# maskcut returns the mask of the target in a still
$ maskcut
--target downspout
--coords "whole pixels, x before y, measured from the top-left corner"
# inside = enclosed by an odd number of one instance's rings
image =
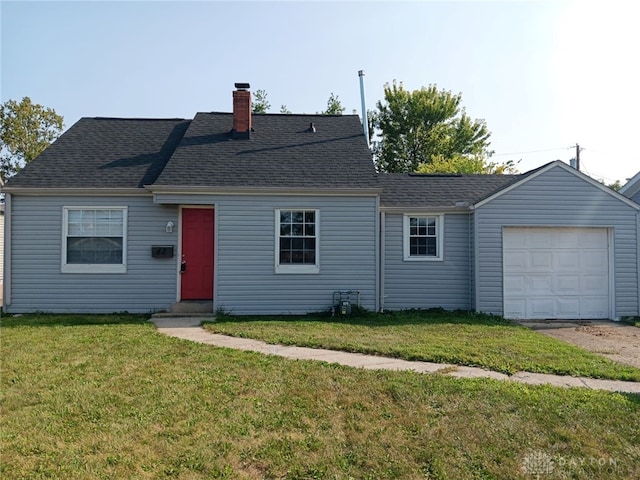
[[[5,211],[4,220],[5,224],[4,235],[4,267],[3,298],[3,310],[7,306],[11,304],[11,283],[12,275],[11,260],[12,254],[11,256],[12,221],[11,223],[12,215],[12,201],[11,194],[5,192]]]
[[[480,301],[479,296],[479,269],[478,260],[479,256],[478,237],[478,219],[477,214],[474,206],[472,206],[473,216],[473,249],[474,271],[473,273],[474,277],[474,312],[480,312],[479,305]]]
[[[386,221],[385,212],[380,212],[380,229],[379,227],[380,235],[380,248],[379,265],[380,263],[379,271],[380,269],[379,278],[379,302],[380,306],[379,311],[384,313],[385,283],[385,247],[386,225]]]
[[[636,272],[638,292],[638,296],[636,304],[636,315],[640,317],[640,210],[636,214],[637,228],[636,239],[637,249],[636,256],[637,264],[637,268]]]
[[[468,270],[469,286],[469,311],[472,311],[474,308],[474,300],[473,289],[475,284],[475,280],[471,280],[473,279],[475,263],[473,256],[473,250],[475,242],[473,241],[472,234],[472,213],[469,213],[468,218],[468,258],[469,266]]]

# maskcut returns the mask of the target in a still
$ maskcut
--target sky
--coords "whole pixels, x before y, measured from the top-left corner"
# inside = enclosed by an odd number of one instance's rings
[[[196,112],[231,111],[234,82],[249,82],[252,90],[266,90],[273,114],[284,104],[293,113],[315,113],[325,109],[330,93],[338,96],[347,113],[362,113],[358,71],[363,69],[367,109],[373,109],[384,96],[384,84],[395,80],[411,91],[431,84],[462,95],[462,104],[470,118],[485,120],[491,133],[492,162],[515,161],[522,172],[558,159],[568,163],[580,145],[581,170],[599,180],[624,182],[640,170],[640,153],[635,143],[640,125],[640,30],[636,25],[640,10],[637,2],[617,0],[475,1],[406,2],[394,1],[232,1],[111,1],[0,1],[0,100],[28,98],[63,115],[67,129],[82,117],[192,118]]]

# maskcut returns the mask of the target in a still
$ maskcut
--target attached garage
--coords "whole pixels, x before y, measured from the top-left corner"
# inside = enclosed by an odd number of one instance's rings
[[[518,319],[618,319],[638,316],[640,312],[639,284],[640,280],[640,205],[561,162],[557,161],[521,176],[519,180],[474,204],[471,228],[473,241],[473,303],[477,311]]]
[[[609,228],[568,228],[558,227],[548,228],[504,227],[503,232],[503,265],[504,309],[505,317],[515,319],[593,319],[610,317],[610,277]]]

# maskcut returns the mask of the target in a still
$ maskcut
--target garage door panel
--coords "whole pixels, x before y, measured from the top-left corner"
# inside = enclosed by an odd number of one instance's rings
[[[504,265],[508,270],[510,272],[522,272],[526,271],[527,260],[526,255],[526,251],[509,251],[505,252],[504,259],[503,258]]]
[[[519,228],[504,228],[503,239],[504,311],[507,318],[524,318],[539,319],[556,318],[560,319],[609,318],[609,257],[608,232],[606,228],[545,227]]]
[[[528,248],[547,248],[553,245],[553,232],[549,230],[536,229],[529,232],[525,233],[526,238],[525,243]]]
[[[604,296],[595,296],[591,297],[581,297],[581,318],[608,318],[608,308],[604,308],[604,304],[608,301],[608,297]]]
[[[580,298],[575,296],[556,296],[554,299],[554,316],[549,318],[570,319],[575,318],[579,316],[580,308]]]
[[[525,294],[526,290],[526,275],[511,275],[505,276],[504,287],[505,291],[514,296],[520,296]]]
[[[528,252],[527,259],[528,259],[527,266],[529,271],[537,270],[538,271],[551,271],[553,266],[553,259],[551,251],[542,251],[534,250]]]
[[[534,274],[526,277],[526,293],[530,295],[552,295],[554,290],[553,285],[553,276],[549,274],[539,275]]]
[[[579,241],[579,235],[576,229],[554,229],[554,240],[553,247],[556,249],[571,249],[575,248]]]
[[[558,295],[578,295],[580,292],[581,285],[580,281],[581,279],[580,275],[576,274],[555,274],[555,284],[554,293]]]
[[[608,278],[606,275],[589,274],[585,275],[582,275],[581,279],[582,293],[586,295],[597,296],[602,296],[603,292],[607,292],[608,286]]]
[[[527,317],[526,310],[526,301],[524,297],[512,297],[507,301],[505,301],[504,305],[505,317],[515,319],[523,319]]]
[[[608,265],[608,260],[609,256],[607,250],[599,249],[588,249],[580,252],[580,262],[581,270],[593,272],[593,271],[602,272]]]
[[[527,318],[554,318],[554,296],[546,296],[544,297],[527,297]]]
[[[608,247],[608,234],[606,229],[598,229],[592,228],[590,229],[580,229],[583,230],[578,238],[577,244],[576,244],[579,249],[588,248],[597,248]]]
[[[558,250],[553,251],[554,263],[553,261],[554,272],[559,270],[563,271],[578,272],[580,269],[581,257],[579,251],[563,250]]]

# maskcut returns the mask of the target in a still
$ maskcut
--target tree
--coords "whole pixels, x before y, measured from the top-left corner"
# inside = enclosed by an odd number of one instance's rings
[[[259,89],[255,91],[253,100],[252,105],[252,113],[265,113],[269,110],[271,106],[267,99],[267,91]]]
[[[430,163],[420,163],[415,172],[429,174],[437,173],[456,174],[515,174],[519,172],[516,167],[518,162],[511,160],[501,164],[487,161],[483,157],[477,156],[466,156],[458,154],[449,157],[445,157],[441,155],[435,155]]]
[[[338,96],[333,93],[331,93],[329,98],[327,102],[327,109],[321,113],[325,115],[342,115],[345,109],[342,105],[340,101]]]
[[[461,94],[454,95],[450,91],[440,90],[434,84],[411,92],[404,89],[402,84],[395,81],[391,84],[386,83],[384,90],[384,101],[377,101],[377,110],[374,116],[374,124],[380,139],[374,143],[374,153],[379,171],[387,172],[414,172],[420,164],[429,164],[458,156],[479,160],[483,166],[493,152],[489,150],[489,140],[490,134],[484,120],[472,120],[461,106]]]
[[[280,113],[283,114],[290,114],[293,113],[289,110],[288,110],[287,106],[283,104],[280,108]]]
[[[50,108],[46,108],[39,104],[33,104],[29,97],[24,97],[20,102],[9,100],[0,106],[0,175],[4,181],[14,175],[35,158],[51,143],[60,136],[64,127],[63,118]]]

